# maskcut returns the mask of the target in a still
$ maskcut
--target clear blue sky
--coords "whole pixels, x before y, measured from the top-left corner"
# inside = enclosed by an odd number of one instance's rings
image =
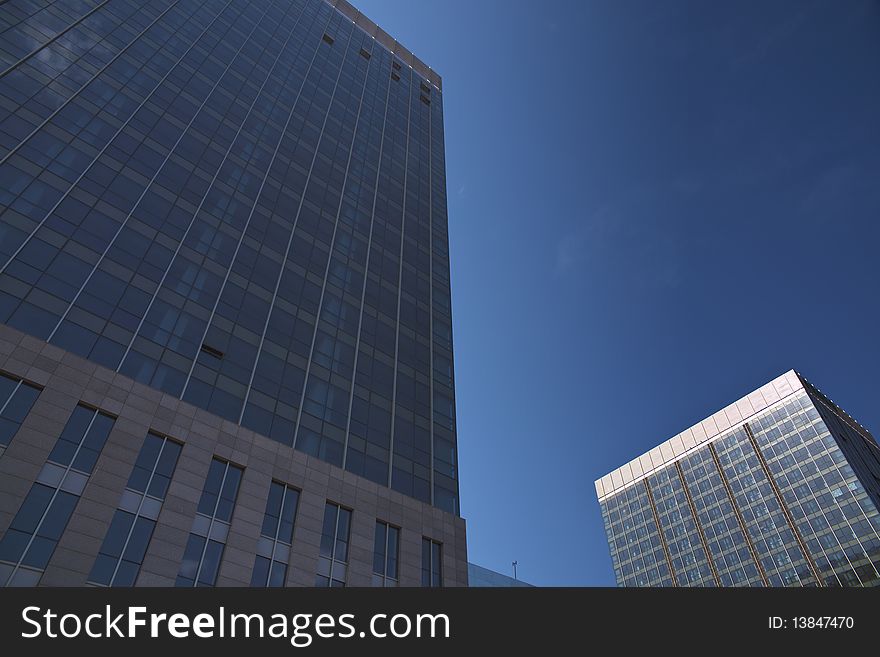
[[[444,90],[462,513],[468,521],[469,560],[509,574],[516,558],[521,578],[539,585],[612,585],[614,579],[592,481],[790,368],[800,371],[871,430],[880,434],[880,259],[880,2],[865,0],[713,2],[633,1],[354,0],[355,5],[444,76]]]

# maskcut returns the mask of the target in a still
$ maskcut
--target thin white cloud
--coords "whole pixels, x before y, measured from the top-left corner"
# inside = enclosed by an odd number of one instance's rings
[[[554,266],[556,276],[564,277],[583,277],[599,285],[611,278],[634,289],[676,288],[682,281],[684,260],[683,243],[677,232],[685,228],[672,219],[673,226],[665,225],[670,221],[658,219],[654,209],[658,206],[659,197],[655,190],[635,190],[623,201],[607,204],[582,219],[572,230],[557,241]],[[700,185],[694,181],[690,181],[681,189],[674,189],[684,196],[693,193]]]

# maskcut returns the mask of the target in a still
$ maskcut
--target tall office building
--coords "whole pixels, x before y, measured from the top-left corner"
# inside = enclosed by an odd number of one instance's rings
[[[10,0],[0,5],[0,490],[0,583],[58,585],[466,585],[465,523],[459,516],[441,79],[435,72],[344,0],[83,0],[71,3]]]
[[[534,586],[523,581],[478,565],[473,563],[468,563],[468,578],[469,586],[475,588],[510,588],[531,587]]]
[[[798,373],[792,370],[595,482],[619,586],[880,586],[880,449],[871,434]]]

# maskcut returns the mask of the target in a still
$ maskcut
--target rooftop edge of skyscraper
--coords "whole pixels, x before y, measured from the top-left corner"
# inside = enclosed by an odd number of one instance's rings
[[[634,459],[615,469],[594,482],[599,502],[686,456],[702,446],[716,439],[746,422],[752,417],[801,390],[810,391],[866,439],[876,444],[876,440],[870,432],[795,370],[791,369],[760,387]]]
[[[407,48],[380,27],[346,0],[323,0],[339,11],[398,58],[417,72],[422,75],[438,89],[442,92],[442,79],[440,75],[415,55]]]

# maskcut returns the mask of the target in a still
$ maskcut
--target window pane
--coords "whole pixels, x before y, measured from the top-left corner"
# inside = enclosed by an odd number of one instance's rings
[[[20,426],[19,423],[6,418],[0,417],[0,446],[7,446],[17,432]]]
[[[43,521],[38,530],[38,535],[57,541],[59,540],[80,497],[63,491],[59,491],[50,506]]]
[[[3,374],[0,374],[0,407],[2,407],[3,403],[10,398],[13,392],[19,384],[19,380],[11,378]]]
[[[153,520],[143,517],[138,517],[123,556],[125,560],[135,563],[141,564],[150,541],[155,524]]]
[[[281,524],[278,534],[278,540],[288,544],[292,543],[294,522],[298,505],[299,493],[295,490],[288,487],[285,493],[284,504],[282,509]]]
[[[339,519],[337,533],[337,538],[348,541],[351,513],[348,509],[339,508]]]
[[[127,587],[134,586],[137,576],[139,572],[140,564],[136,563],[133,563],[123,559],[119,564],[118,570],[113,582],[113,587]]]
[[[348,558],[348,543],[340,538],[338,538],[336,542],[334,556],[335,560],[343,562],[347,562]]]
[[[397,568],[397,562],[398,542],[399,530],[394,527],[388,527],[388,539],[387,543],[388,547],[386,576],[395,579],[398,577]]]
[[[198,570],[198,566],[200,561],[205,542],[205,538],[198,536],[194,534],[190,534],[181,565],[178,579],[182,578],[189,581],[189,586],[191,586]]]
[[[54,489],[41,484],[35,483],[32,487],[10,526],[11,528],[31,535],[36,529],[54,493]]]
[[[214,514],[216,518],[225,522],[229,522],[233,513],[234,501],[227,498],[221,497],[218,501],[216,512]]]
[[[59,439],[78,445],[84,436],[90,422],[95,414],[95,411],[78,405],[67,422]]]
[[[225,545],[209,539],[198,578],[198,586],[214,586],[215,584],[222,554]]]
[[[224,482],[223,481],[222,489],[215,516],[219,519],[227,522],[231,519],[234,507],[242,470],[229,464]]]
[[[101,549],[101,553],[109,556],[116,557],[120,556],[134,520],[134,515],[121,510],[117,510],[112,520],[102,545]]]
[[[144,492],[147,486],[150,476],[150,472],[142,467],[136,465],[133,469],[128,482],[127,487],[135,491]]]
[[[109,585],[115,569],[118,559],[103,554],[99,554],[91,571],[88,581],[100,584]]]
[[[162,500],[164,500],[170,481],[169,477],[157,473],[154,473],[147,492],[150,496]]]
[[[293,522],[288,520],[282,519],[278,534],[278,540],[283,543],[288,544],[292,544],[293,526]]]
[[[148,471],[152,471],[162,447],[162,439],[153,434],[148,433],[137,459],[135,465]]]
[[[202,495],[198,506],[197,511],[202,514],[210,517],[214,516],[217,506],[218,496],[205,490]]]
[[[384,574],[385,570],[385,547],[387,527],[383,522],[377,522],[376,525],[374,541],[374,556],[373,571],[378,574]]]
[[[225,481],[223,483],[223,489],[221,495],[221,497],[234,501],[237,495],[238,488],[240,481],[242,472],[240,468],[230,465],[227,472]]]
[[[261,534],[274,540],[275,539],[278,523],[278,518],[273,515],[266,513],[263,519],[263,523],[261,529]]]
[[[297,490],[288,487],[286,488],[285,499],[282,514],[282,518],[293,522],[295,517],[298,504],[299,494]]]
[[[2,412],[0,416],[0,445],[8,445],[30,410],[39,393],[39,389],[22,382],[17,388],[10,399],[9,395],[11,391],[0,390],[0,408]],[[14,388],[17,384],[7,377],[0,375],[0,381],[9,382]]]
[[[18,562],[23,554],[32,534],[19,531],[13,529],[9,529],[4,536],[2,541],[0,541],[0,560],[11,562]]]
[[[257,556],[255,560],[254,570],[252,575],[251,586],[256,587],[263,587],[267,586],[269,567],[269,560],[261,556]]]
[[[66,466],[70,464],[77,450],[78,445],[62,439],[59,439],[55,445],[47,460],[51,462]]]
[[[84,473],[91,474],[97,461],[100,453],[88,447],[83,444],[77,453],[71,467],[74,469]]]
[[[170,478],[173,474],[178,459],[181,451],[181,446],[177,443],[171,440],[166,440],[163,447],[156,470],[157,473]]]
[[[98,412],[83,442],[84,446],[96,451],[100,452],[104,445],[114,422],[113,418]]]
[[[284,492],[283,487],[276,482],[272,482],[270,488],[268,496],[261,530],[261,534],[274,540],[278,529],[278,518],[283,500]]]
[[[431,542],[427,539],[422,539],[422,562],[423,586],[430,586],[430,579],[425,580],[426,574],[430,574],[431,568]]]
[[[219,493],[226,467],[224,462],[214,459],[211,463],[207,477],[204,485],[202,497],[199,506],[199,512],[209,515],[213,513],[216,497]],[[205,496],[212,496],[211,504],[208,506],[203,504]]]
[[[22,561],[23,564],[29,566],[40,569],[44,569],[48,564],[57,542],[56,540],[45,537],[35,536]]]
[[[283,587],[285,583],[287,565],[280,562],[273,562],[271,570],[271,574],[269,580],[269,586],[274,587]]]
[[[322,531],[322,535],[320,552],[321,556],[328,557],[332,557],[334,540],[335,536],[338,506],[328,503],[325,507],[325,512]]]
[[[271,482],[269,493],[267,500],[265,513],[274,516],[279,516],[284,495],[284,487],[276,482]]]

